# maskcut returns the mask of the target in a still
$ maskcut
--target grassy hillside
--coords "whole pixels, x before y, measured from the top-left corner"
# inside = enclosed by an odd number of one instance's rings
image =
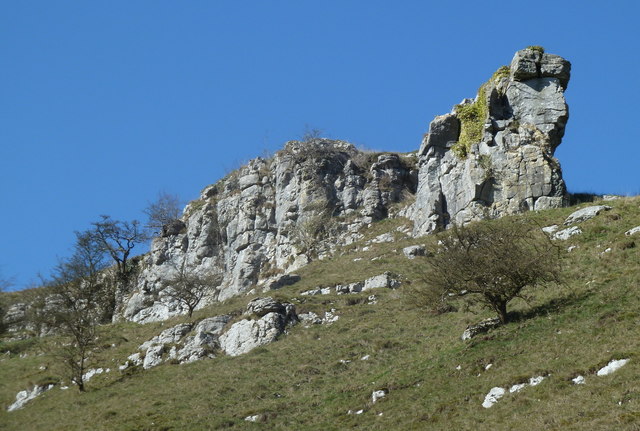
[[[421,259],[409,260],[402,254],[403,246],[433,242],[433,238],[410,239],[397,229],[409,223],[401,218],[374,223],[366,232],[367,239],[339,251],[333,259],[315,262],[300,271],[301,282],[269,294],[296,304],[298,312],[336,309],[341,319],[330,325],[296,326],[276,342],[235,358],[223,356],[186,365],[162,365],[146,371],[120,373],[116,367],[144,341],[187,317],[146,325],[122,323],[101,328],[101,349],[92,358],[94,365],[113,369],[90,380],[87,393],[56,387],[14,413],[5,412],[18,391],[47,380],[57,380],[63,374],[50,347],[54,339],[32,340],[2,344],[0,367],[0,429],[25,430],[119,429],[124,430],[234,429],[317,430],[363,429],[506,430],[512,429],[561,430],[640,430],[640,236],[625,237],[624,232],[640,224],[640,198],[627,198],[606,202],[614,208],[580,225],[585,233],[560,243],[563,249],[576,244],[574,251],[564,253],[565,284],[528,292],[530,300],[514,300],[510,307],[516,321],[465,343],[459,337],[467,325],[492,316],[490,312],[458,302],[456,312],[436,315],[419,306],[409,292],[420,287]],[[302,290],[362,280],[387,270],[400,275],[406,282],[397,290],[380,289],[353,295],[300,296]],[[509,394],[488,410],[481,405],[487,392],[494,386],[508,387],[539,374],[549,375],[540,385]],[[251,297],[242,297],[195,312],[194,319],[230,312],[240,313]],[[542,225],[561,224],[576,207],[529,214]],[[612,375],[597,378],[595,371],[613,359],[631,358],[630,363]],[[394,243],[371,244],[365,252],[366,240],[391,231],[397,237]],[[388,396],[372,404],[372,391],[384,389]],[[584,374],[585,385],[574,385],[570,379]],[[245,422],[245,416],[261,415],[258,423]],[[369,305],[368,295],[376,294],[378,303]],[[363,409],[360,415],[346,413]]]

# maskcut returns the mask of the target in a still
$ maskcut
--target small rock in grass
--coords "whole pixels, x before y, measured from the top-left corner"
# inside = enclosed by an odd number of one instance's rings
[[[389,393],[385,390],[377,390],[372,393],[372,403],[376,403],[379,399],[386,397],[387,393]]]
[[[572,379],[572,382],[577,385],[584,384],[585,384],[585,380],[584,376],[580,375]]]
[[[629,362],[629,359],[622,359],[620,360],[613,360],[609,362],[606,366],[597,371],[597,376],[605,376],[613,373],[625,365]]]
[[[504,388],[498,387],[493,387],[486,396],[482,405],[485,408],[489,408],[493,406],[498,400],[504,396],[506,392]]]

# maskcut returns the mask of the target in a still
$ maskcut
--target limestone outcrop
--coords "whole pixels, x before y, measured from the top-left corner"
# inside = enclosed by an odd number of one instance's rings
[[[543,53],[541,49],[531,48],[516,53],[509,67],[500,68],[489,81],[481,87],[475,100],[466,99],[450,113],[434,119],[419,151],[419,169],[418,188],[415,204],[406,212],[415,222],[414,234],[425,234],[453,223],[463,224],[481,218],[498,217],[528,210],[561,207],[566,201],[566,189],[559,164],[552,154],[560,143],[568,117],[568,109],[563,93],[569,83],[570,63],[559,56]]]
[[[181,302],[164,293],[179,267],[193,275],[221,280],[208,286],[205,298],[199,307],[243,293],[273,290],[296,281],[294,272],[315,258],[329,257],[338,246],[349,244],[361,238],[360,229],[373,221],[388,217],[405,216],[414,222],[413,234],[417,236],[445,228],[452,223],[464,223],[481,218],[502,216],[527,210],[560,207],[566,202],[566,190],[559,164],[552,154],[562,139],[569,112],[563,94],[570,76],[569,61],[536,49],[526,49],[516,53],[510,67],[503,67],[481,88],[475,100],[465,100],[451,113],[435,118],[418,152],[406,154],[375,153],[360,151],[347,142],[324,139],[289,142],[270,159],[257,158],[202,191],[199,198],[187,205],[181,218],[166,225],[143,260],[137,285],[120,303],[116,317],[143,323],[167,319],[187,312]],[[383,234],[377,242],[394,241],[393,235]]]
[[[165,319],[185,312],[179,302],[165,294],[166,284],[184,264],[192,274],[204,276],[214,273],[224,274],[222,284],[209,287],[208,301],[222,300],[248,291],[257,285],[263,285],[265,291],[296,279],[280,277],[307,264],[313,256],[327,255],[340,244],[347,244],[359,238],[358,230],[366,223],[389,216],[394,204],[415,193],[417,182],[415,155],[381,154],[359,151],[350,143],[324,139],[314,139],[307,142],[291,141],[271,159],[258,158],[202,191],[200,197],[185,208],[182,218],[163,229],[162,236],[154,240],[150,252],[143,261],[143,269],[133,293],[123,301],[119,314],[126,319],[143,323]]]

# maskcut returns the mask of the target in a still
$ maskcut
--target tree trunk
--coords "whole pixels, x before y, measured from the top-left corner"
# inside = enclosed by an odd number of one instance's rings
[[[502,324],[508,323],[508,320],[507,305],[506,301],[501,301],[493,304],[495,310],[498,314],[498,316]]]

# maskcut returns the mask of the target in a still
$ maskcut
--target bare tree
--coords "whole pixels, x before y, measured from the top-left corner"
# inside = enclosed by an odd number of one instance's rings
[[[187,266],[186,262],[183,258],[182,264],[175,268],[175,275],[165,281],[165,294],[181,303],[188,311],[189,318],[191,318],[194,310],[200,303],[206,294],[209,288],[218,286],[222,281],[222,274],[215,273],[202,276],[196,273],[192,267]]]
[[[101,221],[93,223],[94,229],[92,234],[96,243],[100,245],[101,249],[108,253],[116,264],[118,278],[120,282],[127,284],[130,280],[130,276],[133,269],[130,264],[130,256],[133,249],[136,245],[147,241],[147,236],[144,230],[136,220],[131,222],[114,220],[106,215],[101,215]]]
[[[438,306],[447,299],[467,295],[473,295],[483,304],[496,312],[501,322],[506,323],[509,319],[506,306],[513,298],[520,297],[524,288],[561,281],[559,249],[553,244],[537,225],[525,220],[512,219],[476,222],[464,227],[455,226],[450,230],[439,235],[439,245],[432,255],[426,258],[425,295],[435,301],[434,306]]]
[[[162,232],[164,227],[178,219],[180,215],[180,200],[177,195],[169,194],[165,192],[160,192],[156,200],[148,205],[144,212],[148,217],[148,220],[145,226],[156,235],[160,235]]]
[[[82,233],[76,232],[76,243],[73,255],[69,258],[60,262],[55,269],[47,288],[40,316],[48,326],[67,339],[54,353],[63,363],[68,370],[70,379],[77,384],[80,391],[85,391],[84,377],[87,367],[89,353],[96,344],[96,329],[100,321],[102,292],[104,285],[101,281],[101,272],[106,268],[105,255],[100,244],[96,242],[91,231]]]

